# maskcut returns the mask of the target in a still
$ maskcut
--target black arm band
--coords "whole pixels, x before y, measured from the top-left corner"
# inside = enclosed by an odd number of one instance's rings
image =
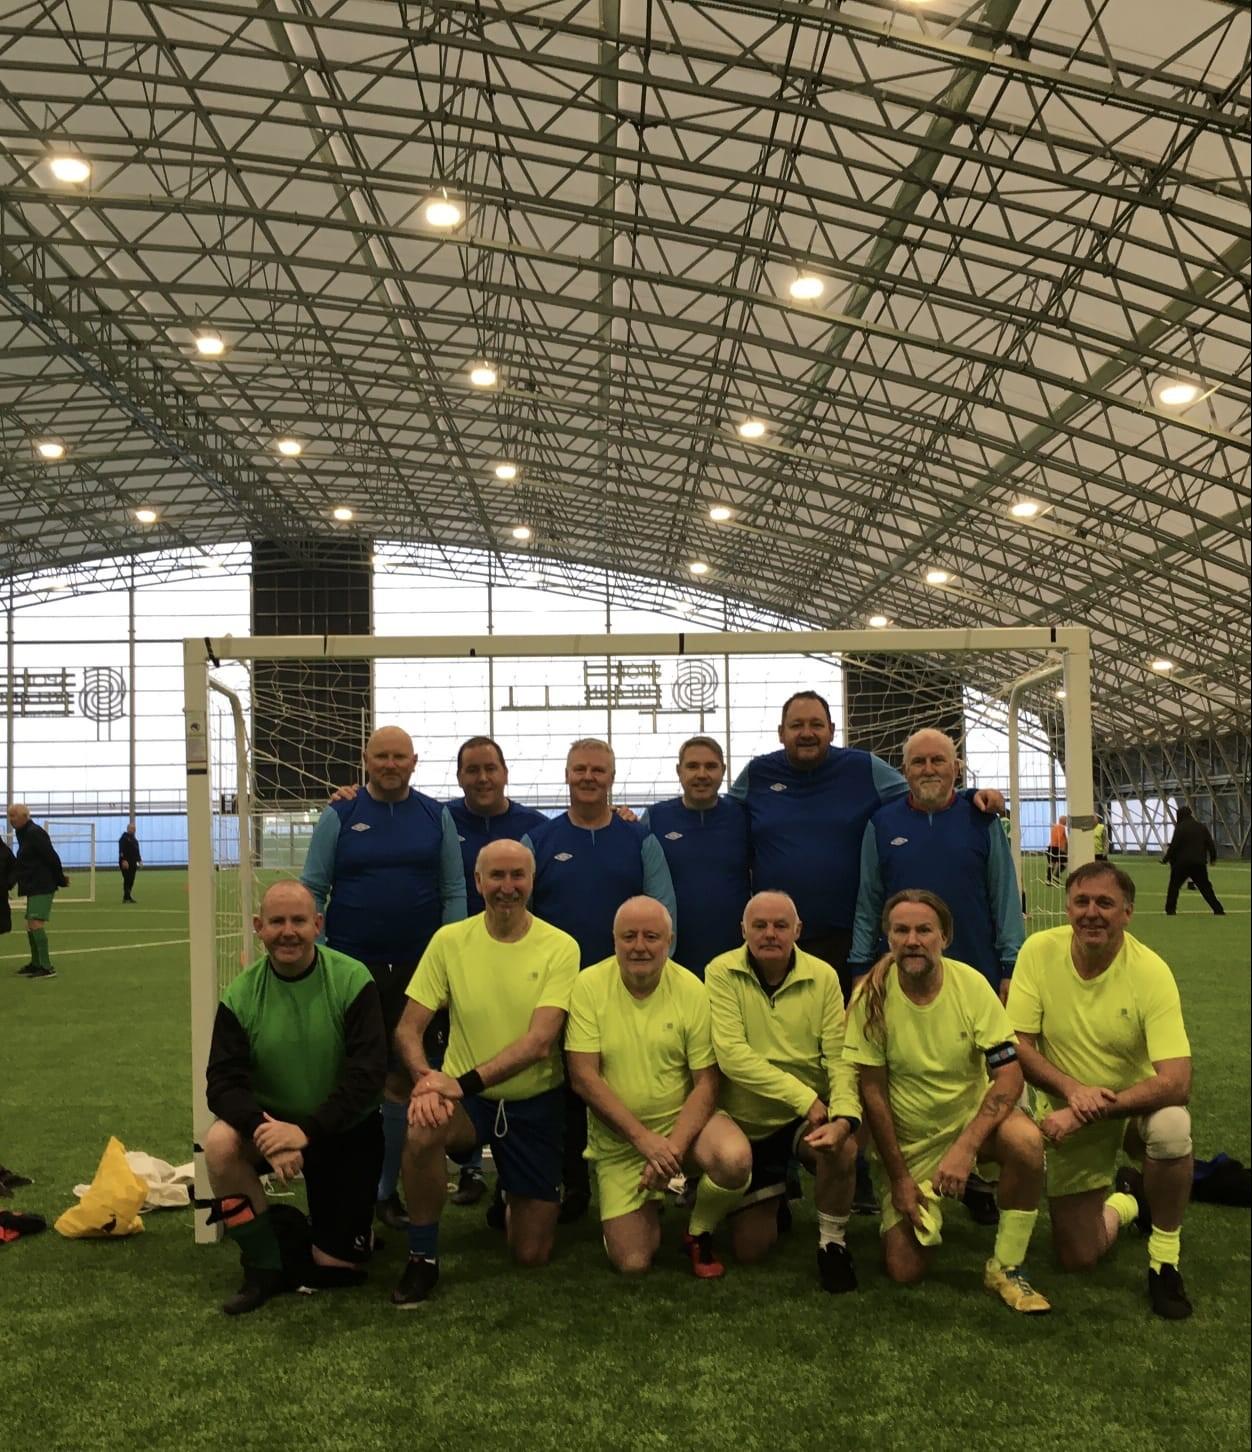
[[[457,1082],[462,1091],[463,1095],[476,1095],[481,1093],[485,1086],[481,1075],[476,1068],[457,1077]]]
[[[844,1114],[832,1116],[830,1122],[834,1123],[842,1119],[849,1127],[849,1134],[855,1134],[860,1128],[861,1120],[857,1117]]]
[[[1005,1041],[985,1051],[985,1059],[989,1069],[999,1068],[1016,1061],[1018,1057],[1016,1047],[1013,1043]]]

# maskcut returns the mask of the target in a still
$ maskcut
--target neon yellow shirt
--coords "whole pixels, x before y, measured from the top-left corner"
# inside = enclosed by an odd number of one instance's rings
[[[854,1069],[843,1060],[844,1008],[837,974],[827,963],[797,949],[793,968],[770,999],[748,960],[745,946],[715,958],[705,969],[705,986],[710,1005],[713,1045],[723,1077],[719,1104],[753,1140],[804,1115],[817,1097],[826,1102],[830,1115],[861,1116]]]
[[[569,935],[535,917],[523,939],[505,944],[489,936],[482,913],[460,922],[444,925],[435,932],[406,991],[409,996],[429,1009],[449,1008],[450,1030],[443,1071],[455,1077],[485,1063],[526,1032],[536,1008],[551,1007],[567,1011],[579,964],[578,946]],[[562,1084],[564,1076],[559,1044],[545,1058],[506,1081],[483,1090],[483,1096],[495,1100],[528,1098]]]
[[[1093,828],[1093,851],[1098,856],[1103,856],[1107,854],[1107,826],[1102,822],[1097,821]]]
[[[566,1040],[567,1051],[600,1054],[600,1073],[617,1097],[649,1130],[668,1135],[692,1087],[692,1070],[710,1068],[716,1061],[711,1042],[708,1002],[701,982],[686,969],[668,959],[654,993],[642,1000],[634,998],[624,986],[616,958],[608,958],[582,971],[572,992]],[[593,1113],[589,1118],[589,1143],[595,1156],[622,1152],[624,1142]]]
[[[1088,981],[1079,976],[1071,958],[1072,928],[1068,925],[1033,934],[1021,948],[1008,999],[1009,1018],[1017,1031],[1038,1035],[1038,1049],[1056,1068],[1083,1084],[1121,1091],[1153,1075],[1153,1062],[1191,1056],[1183,1019],[1177,987],[1170,969],[1160,957],[1127,932],[1117,957],[1101,975]],[[1055,1108],[1064,1102],[1048,1096]]]
[[[844,1053],[850,1064],[887,1067],[889,1101],[901,1151],[907,1161],[937,1142],[950,1142],[975,1118],[990,1082],[984,1055],[990,1048],[1015,1040],[1007,1013],[983,974],[959,961],[943,958],[943,981],[934,1000],[922,1006],[911,1001],[900,987],[896,965],[889,968],[884,1008],[885,1042],[881,1044],[865,1034],[866,1004],[859,992],[850,1005]]]

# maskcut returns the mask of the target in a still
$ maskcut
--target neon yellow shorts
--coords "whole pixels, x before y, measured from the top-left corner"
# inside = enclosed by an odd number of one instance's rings
[[[1057,1146],[1045,1141],[1048,1197],[1055,1198],[1106,1188],[1113,1183],[1118,1159],[1128,1126],[1135,1121],[1123,1119],[1100,1120],[1083,1127]]]
[[[890,1185],[881,1161],[875,1152],[870,1152],[869,1161],[872,1182],[880,1208],[880,1237],[888,1232],[905,1218],[892,1205]],[[919,1185],[932,1178],[951,1141],[932,1148],[912,1159],[905,1155],[905,1163],[914,1181]],[[976,1163],[977,1173],[989,1180],[998,1179],[999,1167],[995,1161],[981,1160]],[[938,1200],[941,1219],[943,1208],[957,1202]]]
[[[598,1157],[592,1161],[596,1178],[597,1196],[601,1221],[611,1220],[637,1211],[650,1201],[663,1200],[663,1192],[642,1190],[639,1181],[645,1167],[644,1158],[631,1150],[627,1153]]]

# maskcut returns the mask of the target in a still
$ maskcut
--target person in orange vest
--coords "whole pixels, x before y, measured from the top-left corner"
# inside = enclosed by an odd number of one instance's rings
[[[1051,884],[1060,883],[1064,876],[1067,864],[1068,850],[1067,817],[1062,815],[1050,830],[1050,835],[1047,856],[1046,883]]]

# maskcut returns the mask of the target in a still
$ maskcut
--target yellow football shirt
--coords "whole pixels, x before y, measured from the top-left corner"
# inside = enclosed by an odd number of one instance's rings
[[[743,947],[715,958],[705,969],[705,988],[709,999],[714,1047],[723,1078],[719,1103],[751,1139],[758,1139],[804,1115],[817,1097],[826,1102],[830,1115],[861,1116],[854,1071],[843,1059],[845,1009],[837,974],[826,962],[797,949],[794,966],[771,998],[762,987]]]
[[[645,999],[635,999],[624,986],[616,958],[608,958],[582,971],[571,995],[566,1050],[600,1054],[600,1073],[620,1101],[648,1128],[663,1135],[670,1132],[692,1087],[692,1070],[708,1068],[716,1063],[711,1041],[708,1004],[701,981],[679,964],[667,959],[656,989]],[[593,1114],[589,1116],[589,1143],[594,1157],[620,1153],[624,1142]]]
[[[1081,1083],[1120,1091],[1153,1075],[1153,1061],[1189,1057],[1191,1052],[1183,1020],[1177,987],[1170,969],[1160,957],[1128,933],[1116,958],[1103,973],[1090,981],[1079,976],[1071,956],[1072,928],[1067,925],[1030,935],[1019,954],[1008,1001],[1008,1013],[1015,1030],[1038,1036],[1038,1048],[1051,1064]],[[1064,1102],[1047,1096],[1055,1108]]]
[[[907,1162],[927,1153],[930,1147],[953,1139],[975,1118],[990,1082],[984,1055],[991,1047],[1015,1040],[1010,1021],[998,997],[981,973],[960,961],[943,958],[943,980],[938,995],[927,1005],[914,1004],[900,988],[895,964],[889,969],[884,1008],[885,1043],[867,1037],[865,1030],[866,1005],[862,994],[856,994],[849,1010],[844,1055],[851,1064],[887,1067],[889,1100],[901,1151]]]
[[[573,937],[535,917],[523,939],[505,944],[489,936],[482,913],[463,921],[442,926],[434,934],[407,989],[407,995],[433,1011],[448,1006],[451,1026],[443,1070],[454,1078],[486,1062],[525,1033],[536,1008],[551,1007],[568,1011],[570,995],[578,976],[579,952]],[[562,1084],[564,1074],[559,1042],[547,1057],[504,1082],[482,1090],[486,1098],[512,1100],[528,1098]]]

